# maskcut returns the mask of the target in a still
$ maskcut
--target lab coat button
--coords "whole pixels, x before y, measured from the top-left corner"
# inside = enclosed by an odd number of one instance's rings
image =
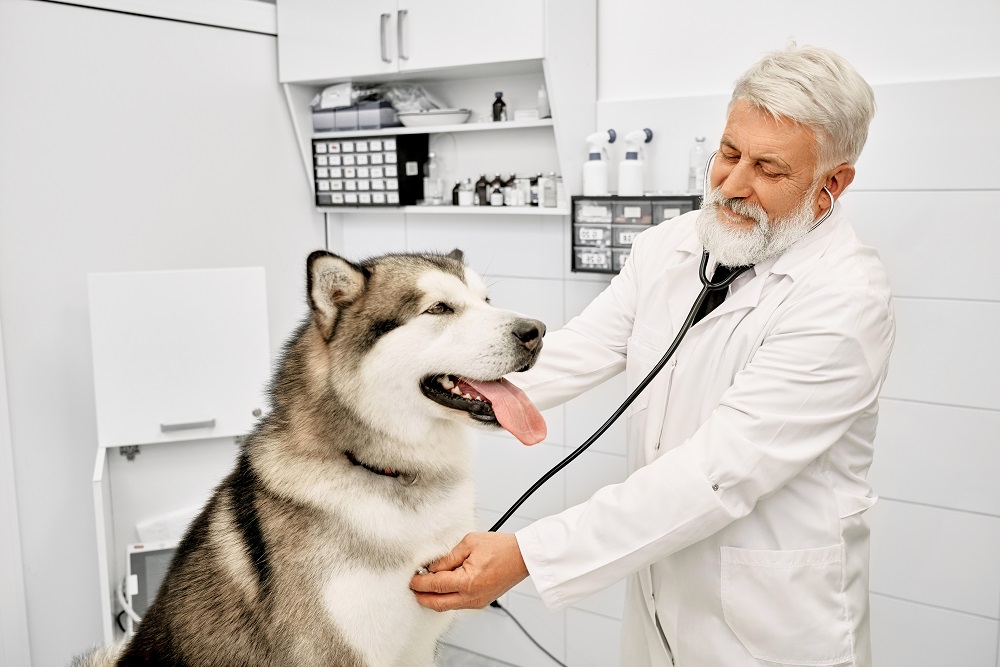
[[[718,484],[713,484],[712,486],[712,490],[714,491],[718,491],[720,487],[719,486]]]

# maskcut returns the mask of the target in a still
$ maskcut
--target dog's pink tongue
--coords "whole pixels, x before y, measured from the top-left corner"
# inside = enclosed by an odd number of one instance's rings
[[[525,445],[532,445],[542,441],[548,435],[544,418],[523,392],[505,379],[491,382],[483,382],[464,379],[469,384],[490,401],[498,422],[507,430]]]

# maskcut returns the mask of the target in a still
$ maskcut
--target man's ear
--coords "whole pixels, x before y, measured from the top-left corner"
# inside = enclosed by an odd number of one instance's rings
[[[365,289],[368,274],[363,268],[353,264],[334,254],[324,251],[314,251],[307,259],[307,294],[314,321],[325,341],[330,341],[338,314],[341,309],[354,302]]]
[[[824,181],[823,185],[830,193],[834,200],[839,199],[849,185],[853,182],[855,174],[855,166],[845,162],[839,165],[832,170]],[[821,190],[817,195],[817,214],[825,213],[829,209],[832,204],[829,197]]]

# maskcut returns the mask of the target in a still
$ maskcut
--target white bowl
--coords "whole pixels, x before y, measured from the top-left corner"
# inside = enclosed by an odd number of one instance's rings
[[[399,120],[405,127],[420,127],[459,124],[465,123],[471,115],[471,110],[465,109],[438,109],[434,110],[415,112],[402,112],[397,114]]]

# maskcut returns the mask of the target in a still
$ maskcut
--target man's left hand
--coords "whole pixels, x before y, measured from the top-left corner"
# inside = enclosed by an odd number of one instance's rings
[[[486,533],[470,533],[448,554],[430,565],[428,574],[417,574],[411,581],[411,589],[416,593],[418,604],[437,611],[484,608],[529,575],[514,534]]]

